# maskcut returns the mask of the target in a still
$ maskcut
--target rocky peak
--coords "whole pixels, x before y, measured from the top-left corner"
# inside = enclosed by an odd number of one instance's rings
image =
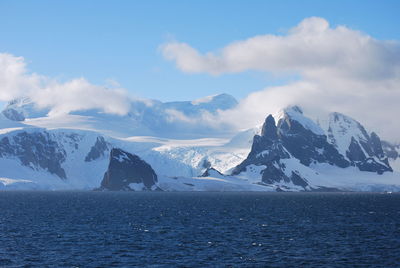
[[[296,173],[292,172],[286,172],[286,165],[281,160],[290,158],[291,156],[289,152],[284,147],[281,140],[277,134],[278,130],[275,124],[275,118],[270,114],[266,119],[261,131],[261,135],[256,135],[254,136],[251,150],[247,158],[233,170],[232,175],[237,175],[243,172],[248,172],[248,167],[252,165],[259,166],[266,166],[260,173],[261,181],[267,184],[271,184],[284,182],[285,183],[292,183],[301,187],[305,188],[308,184],[306,180]]]
[[[353,137],[357,140],[365,142],[369,141],[369,136],[367,132],[363,126],[359,122],[352,118],[348,116],[336,112],[329,114],[328,136],[330,140],[337,148],[341,154],[345,155],[352,138]]]
[[[21,131],[23,132],[18,132],[14,135],[1,138],[0,143],[0,157],[5,158],[15,158],[19,159],[22,165],[35,169],[40,169],[47,170],[49,173],[54,174],[63,179],[66,179],[67,177],[62,165],[66,158],[66,153],[62,146],[56,142],[52,135],[45,131],[29,132]]]
[[[104,137],[100,136],[98,137],[97,138],[95,143],[91,148],[91,149],[85,158],[85,162],[90,162],[95,160],[99,158],[104,156],[109,149],[110,144],[109,143],[105,141]]]
[[[384,153],[381,140],[376,133],[369,134],[360,123],[344,115],[337,113],[331,113],[328,132],[329,139],[318,125],[303,114],[301,108],[294,106],[284,110],[277,116],[278,120],[277,125],[273,116],[269,115],[266,119],[262,128],[261,135],[254,135],[251,151],[246,159],[233,170],[232,174],[237,175],[248,171],[248,167],[263,167],[260,176],[263,182],[269,184],[281,182],[290,182],[306,189],[307,181],[299,171],[288,166],[288,159],[297,159],[302,165],[312,168],[311,163],[323,163],[345,168],[351,165],[356,166],[362,171],[375,172],[379,174],[392,170]]]
[[[207,177],[222,178],[226,176],[217,170],[217,169],[210,167],[208,168],[207,168],[205,172],[200,176],[203,177]]]
[[[251,150],[248,157],[258,159],[257,162],[261,160],[262,161],[266,161],[271,160],[277,158],[289,158],[289,154],[285,151],[279,138],[277,134],[278,130],[276,126],[274,117],[272,115],[268,115],[261,129],[261,135],[255,135],[253,139],[252,149]]]
[[[348,116],[336,112],[330,114],[329,119],[328,137],[330,141],[340,153],[348,159],[353,166],[357,166],[360,170],[365,171],[377,172],[377,173],[381,174],[386,171],[393,171],[383,150],[381,141],[378,135],[373,132],[369,134],[362,124]]]
[[[150,165],[136,155],[127,152],[117,148],[113,148],[110,152],[110,159],[107,171],[105,173],[99,189],[116,191],[125,190],[152,190],[156,188],[157,178],[156,174]]]
[[[278,138],[277,132],[277,128],[276,126],[274,117],[272,115],[268,115],[266,119],[264,124],[263,124],[261,132],[261,136],[269,139],[274,140]]]
[[[301,108],[295,106],[284,110],[284,114],[280,118],[277,126],[280,139],[281,139],[284,146],[295,158],[299,159],[302,164],[308,166],[312,163],[327,163],[341,167],[346,167],[350,165],[331,143],[329,143],[324,131],[315,122],[303,115]]]
[[[280,134],[284,134],[290,131],[290,130],[297,131],[304,129],[312,132],[317,135],[325,135],[325,133],[320,126],[308,117],[304,116],[303,111],[299,106],[290,106],[280,111],[276,116],[277,122],[277,126]]]
[[[386,158],[383,150],[381,141],[378,135],[374,132],[372,132],[370,136],[370,141],[371,149],[374,155],[375,155],[380,159]]]

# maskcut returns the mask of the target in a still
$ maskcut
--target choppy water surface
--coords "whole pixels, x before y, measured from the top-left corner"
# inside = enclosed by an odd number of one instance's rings
[[[400,263],[400,194],[316,193],[154,193],[98,192],[0,192],[0,266],[15,267],[26,265],[32,267],[102,267],[151,266],[155,267],[174,266],[234,266],[257,267],[264,266],[277,267],[298,266],[325,267],[361,266],[382,267],[398,267]]]

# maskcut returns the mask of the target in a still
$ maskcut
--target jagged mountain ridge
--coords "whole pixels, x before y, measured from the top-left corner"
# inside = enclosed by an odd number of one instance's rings
[[[283,110],[275,116],[268,116],[263,126],[237,135],[230,140],[205,138],[193,140],[183,140],[145,137],[113,138],[103,132],[69,128],[38,128],[28,124],[31,119],[23,121],[11,121],[1,114],[3,128],[0,137],[0,188],[9,189],[91,189],[100,187],[105,174],[111,162],[110,152],[118,148],[129,154],[137,156],[148,164],[154,171],[157,177],[155,187],[163,190],[252,190],[315,190],[335,188],[345,190],[368,190],[397,189],[398,181],[397,173],[393,173],[385,152],[382,148],[380,139],[376,134],[368,132],[355,120],[337,113],[331,115],[330,127],[325,131],[315,122],[305,116],[300,108],[295,106]],[[207,99],[191,102],[192,107],[211,101]],[[154,189],[133,184],[132,189]],[[251,142],[245,140],[254,133],[258,133]],[[116,176],[109,176],[113,181]],[[215,112],[219,109],[216,103]]]
[[[378,136],[375,132],[368,133],[362,125],[357,121],[349,117],[339,113],[332,113],[330,116],[328,132],[328,137],[335,146],[346,159],[360,168],[360,170],[367,171],[377,171],[378,173],[382,173],[386,171],[393,171],[389,164],[388,159],[383,150],[380,138]]]
[[[275,123],[275,119],[270,114],[266,119],[261,131],[261,135],[254,135],[253,144],[250,152],[247,158],[233,170],[232,175],[235,176],[247,171],[248,166],[252,165],[259,166],[266,166],[261,172],[261,181],[267,184],[274,184],[274,182],[280,182],[282,181],[286,183],[294,182],[295,185],[299,185],[304,187],[307,186],[307,182],[296,173],[293,171],[289,174],[285,174],[286,166],[285,164],[281,162],[281,159],[287,159],[292,158],[290,154],[285,148],[282,140],[279,136],[278,130]]]
[[[300,170],[287,165],[284,160],[294,159],[304,166],[312,169],[311,165],[325,163],[339,168],[356,167],[361,171],[375,172],[379,174],[393,171],[388,162],[388,157],[384,154],[380,138],[373,132],[369,135],[365,129],[360,123],[349,117],[336,113],[330,115],[328,135],[315,123],[310,119],[305,117],[301,109],[297,105],[286,109],[279,113],[277,124],[272,114],[267,117],[262,127],[260,135],[254,135],[251,151],[246,159],[233,170],[232,175],[239,175],[257,166],[263,168],[257,169],[261,176],[262,182],[267,184],[282,183],[291,184],[302,187],[306,190],[313,186],[308,183],[306,175],[301,174]]]

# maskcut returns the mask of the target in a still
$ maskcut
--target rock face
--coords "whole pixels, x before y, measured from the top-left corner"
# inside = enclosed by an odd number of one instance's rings
[[[210,167],[208,168],[207,168],[205,172],[200,176],[203,177],[209,177],[209,176],[218,178],[220,177],[224,177],[224,175],[220,172],[214,168]]]
[[[47,131],[29,133],[24,131],[25,132],[20,132],[13,136],[7,137],[3,137],[0,141],[0,157],[7,158],[18,158],[22,165],[35,169],[40,168],[58,176],[63,179],[66,179],[66,174],[61,165],[66,160],[66,152],[57,142],[53,140],[51,135]]]
[[[125,190],[152,190],[156,188],[157,176],[151,166],[137,156],[116,148],[113,148],[110,153],[110,160],[107,171],[105,173],[99,189],[116,191]]]
[[[107,150],[108,150],[110,145],[105,141],[104,137],[100,136],[98,137],[97,138],[95,144],[94,144],[89,152],[86,156],[85,158],[85,162],[90,162],[95,160],[105,155]]]
[[[277,127],[276,128],[275,120],[271,114],[266,119],[261,131],[261,135],[256,135],[254,136],[252,148],[247,158],[233,170],[232,175],[238,175],[243,172],[245,172],[250,165],[261,166],[266,166],[261,172],[263,182],[267,184],[273,184],[277,182],[293,183],[304,188],[308,185],[307,181],[298,174],[293,171],[288,174],[286,172],[286,165],[280,161],[283,159],[289,159],[291,156],[284,146]]]
[[[305,116],[299,107],[295,106],[286,109],[279,113],[277,123],[272,115],[267,116],[260,135],[254,135],[251,151],[248,156],[243,162],[233,169],[232,175],[240,175],[252,170],[259,170],[262,182],[268,184],[284,183],[299,186],[306,190],[311,190],[306,177],[301,174],[302,167],[312,168],[312,164],[327,164],[341,168],[356,166],[361,171],[375,172],[379,174],[388,171],[392,171],[387,158],[383,150],[379,137],[373,132],[369,135],[365,129],[356,121],[334,112],[330,117],[328,137],[320,126]]]
[[[388,159],[383,150],[381,141],[378,135],[373,132],[370,135],[359,122],[349,117],[339,113],[331,113],[329,121],[328,136],[332,143],[339,151],[349,161],[352,166],[356,166],[362,171],[368,171],[380,174],[387,171],[393,171],[389,164]]]
[[[295,106],[284,111],[282,116],[278,122],[279,135],[285,148],[296,158],[299,159],[302,164],[308,166],[312,163],[329,163],[329,164],[344,168],[349,166],[349,162],[344,159],[333,145],[328,142],[327,137],[322,129],[318,125],[308,118],[304,117],[302,111],[299,107]]]

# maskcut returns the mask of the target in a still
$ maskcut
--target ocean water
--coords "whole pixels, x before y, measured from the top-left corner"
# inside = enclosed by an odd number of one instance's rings
[[[229,193],[199,192],[195,193],[185,192],[32,192],[0,192],[0,267],[142,267],[146,266],[155,267],[300,267],[400,267],[400,194],[342,193],[262,193],[234,192]]]

